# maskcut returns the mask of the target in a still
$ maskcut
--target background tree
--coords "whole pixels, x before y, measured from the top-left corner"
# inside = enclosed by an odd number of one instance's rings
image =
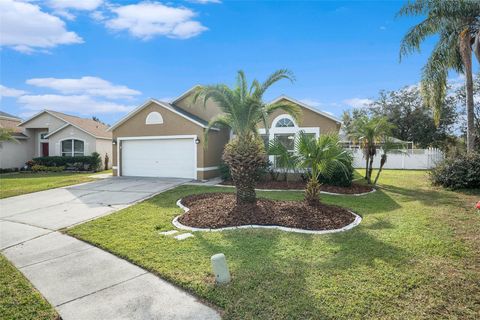
[[[215,101],[223,112],[211,119],[205,133],[205,142],[209,131],[216,126],[223,126],[231,129],[235,137],[226,144],[223,154],[223,160],[229,166],[233,182],[236,188],[236,199],[238,204],[252,203],[256,201],[255,186],[257,177],[256,172],[259,167],[265,164],[267,158],[264,145],[258,134],[258,125],[262,123],[268,132],[268,119],[272,113],[280,109],[290,114],[295,120],[299,121],[301,111],[298,106],[290,103],[267,104],[263,102],[263,95],[275,83],[283,79],[294,80],[293,74],[287,70],[283,69],[275,72],[262,83],[255,79],[249,86],[244,71],[239,71],[237,77],[236,84],[232,89],[224,84],[211,85],[198,87],[194,95],[194,102],[201,98],[205,106],[208,100]]]
[[[0,128],[0,142],[5,141],[14,141],[14,138],[12,136],[12,129]]]
[[[413,2],[409,2],[399,11],[398,16],[421,16],[426,18],[408,31],[401,42],[400,53],[400,58],[412,52],[420,50],[420,45],[428,36],[438,35],[438,40],[423,70],[421,83],[424,100],[434,111],[434,118],[438,126],[441,116],[441,107],[447,92],[447,83],[448,71],[452,69],[457,72],[465,75],[465,99],[467,119],[467,151],[473,151],[475,147],[474,128],[474,112],[472,66],[472,50],[479,53],[480,11],[480,1],[459,0],[455,1],[433,0],[418,0]]]
[[[348,166],[352,163],[353,159],[350,151],[343,148],[337,134],[323,134],[317,139],[301,131],[296,142],[296,152],[298,153],[301,167],[305,168],[308,175],[308,181],[305,190],[305,200],[311,205],[317,205],[320,200],[320,187],[319,176],[322,175],[328,177],[332,176],[336,170],[341,169],[348,175]]]
[[[418,148],[436,147],[444,149],[450,138],[454,136],[454,131],[458,116],[456,103],[454,97],[450,96],[446,97],[441,106],[442,117],[437,127],[435,123],[432,110],[424,104],[418,86],[409,86],[395,91],[381,91],[378,98],[372,104],[368,111],[373,115],[386,117],[389,122],[395,126],[391,131],[391,136],[404,141],[412,141]]]

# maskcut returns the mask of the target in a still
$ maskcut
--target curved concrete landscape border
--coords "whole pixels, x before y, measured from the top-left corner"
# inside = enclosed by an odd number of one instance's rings
[[[299,233],[308,234],[326,234],[342,232],[349,230],[357,226],[363,219],[357,214],[349,210],[348,210],[351,214],[355,216],[355,220],[348,225],[338,229],[324,230],[309,230],[279,226],[275,225],[270,226],[258,225],[247,225],[232,227],[216,228],[218,229],[202,228],[190,227],[182,224],[178,220],[181,215],[177,216],[173,219],[172,223],[176,228],[184,230],[193,231],[215,232],[220,231],[232,230],[243,229],[256,228],[271,229],[275,229],[287,232]],[[181,202],[182,199],[179,199],[176,203],[185,213],[189,211],[189,208],[185,207]]]
[[[335,193],[323,191],[320,191],[321,194],[324,194],[338,196],[361,196],[376,192],[378,190],[374,188],[372,188],[373,189],[372,191],[356,194],[349,194]],[[302,192],[305,190],[295,189],[261,189],[257,188],[254,190],[258,191],[277,192],[282,192],[293,191]],[[233,188],[234,186],[218,184],[217,183],[216,187],[222,187]]]

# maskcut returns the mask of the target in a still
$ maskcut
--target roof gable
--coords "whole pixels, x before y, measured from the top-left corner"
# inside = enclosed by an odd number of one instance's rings
[[[278,102],[282,100],[286,100],[291,102],[316,113],[332,120],[339,124],[342,122],[341,121],[332,115],[329,114],[325,112],[319,110],[304,103],[293,98],[289,97],[285,95],[281,95],[270,102],[269,104],[273,104]]]
[[[19,126],[22,126],[41,115],[46,113],[66,123],[56,130],[54,132],[57,132],[69,125],[71,125],[79,129],[96,138],[111,139],[112,137],[111,133],[107,131],[108,126],[98,122],[91,119],[87,119],[69,115],[60,112],[48,110],[43,110],[25,121],[19,124]],[[52,131],[49,135],[53,135]]]
[[[208,122],[190,113],[179,107],[169,103],[150,98],[146,102],[129,113],[118,121],[107,130],[112,131],[119,126],[152,103],[156,104],[156,105],[166,109],[194,123],[203,128],[208,128]],[[210,128],[213,130],[220,130],[217,128]]]

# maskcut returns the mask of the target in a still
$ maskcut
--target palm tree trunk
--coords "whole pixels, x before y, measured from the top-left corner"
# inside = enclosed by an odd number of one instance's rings
[[[374,158],[371,154],[370,158],[369,169],[367,182],[369,183],[367,184],[371,184],[371,178],[373,170],[373,162]]]
[[[386,162],[387,158],[386,154],[383,154],[381,157],[380,168],[379,166],[379,171],[378,171],[373,184],[374,186],[376,185],[383,168],[383,167]]]
[[[368,180],[369,164],[369,154],[367,151],[365,155],[366,161],[365,176],[365,180],[369,181]]]
[[[466,103],[467,123],[467,152],[473,152],[475,149],[475,136],[474,113],[473,88],[472,65],[472,55],[470,43],[470,35],[467,29],[461,33],[460,38],[460,50],[465,70],[464,69],[465,75]]]
[[[318,181],[318,176],[317,178],[313,177],[311,177],[308,182],[305,189],[305,199],[308,204],[313,206],[318,205],[320,201],[320,196],[319,198],[320,193],[320,189],[321,185]]]

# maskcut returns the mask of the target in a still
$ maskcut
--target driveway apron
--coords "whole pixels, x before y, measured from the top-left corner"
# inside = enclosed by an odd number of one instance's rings
[[[0,250],[31,282],[56,309],[64,320],[79,319],[220,319],[219,312],[203,304],[194,297],[143,269],[98,248],[72,237],[62,234],[58,230],[106,215],[184,183],[186,179],[164,178],[137,178],[114,177],[84,184],[38,192],[0,200]]]

